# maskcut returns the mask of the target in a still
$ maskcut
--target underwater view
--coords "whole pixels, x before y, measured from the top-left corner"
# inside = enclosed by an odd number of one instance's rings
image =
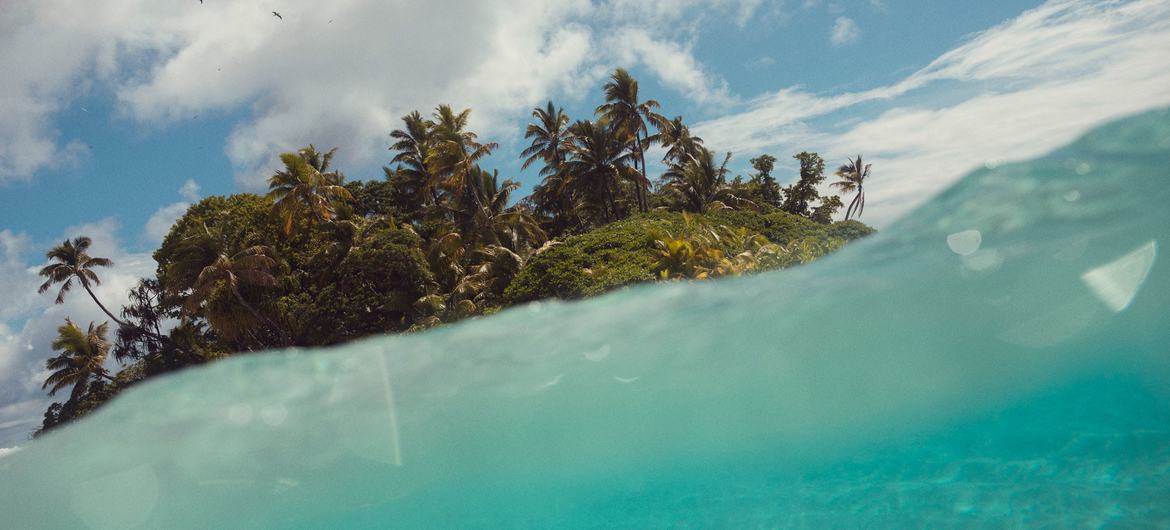
[[[1170,0],[429,0],[0,1],[0,529],[723,528],[1170,528],[1170,160]]]
[[[1157,255],[1170,230],[1165,168],[1170,166],[1170,112],[1163,109],[1107,125],[1043,159],[975,171],[903,222],[811,265],[732,280],[636,287],[578,303],[537,302],[421,334],[369,339],[330,350],[293,350],[226,360],[140,385],[86,419],[0,461],[0,511],[10,527],[163,528],[250,527],[318,528],[365,527],[904,527],[908,526],[1161,527],[1170,524],[1170,334],[1170,268]],[[800,299],[802,311],[785,310]]]

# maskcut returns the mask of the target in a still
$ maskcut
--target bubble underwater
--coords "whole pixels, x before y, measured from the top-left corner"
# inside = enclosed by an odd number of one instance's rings
[[[808,266],[730,280],[645,285],[578,302],[540,302],[424,333],[373,338],[327,350],[296,350],[237,357],[145,382],[84,419],[0,459],[0,527],[25,528],[698,527],[1042,526],[1170,526],[1170,264],[1160,255],[1170,236],[1170,111],[1157,110],[1102,126],[1066,148],[1033,161],[982,168],[886,230]]]

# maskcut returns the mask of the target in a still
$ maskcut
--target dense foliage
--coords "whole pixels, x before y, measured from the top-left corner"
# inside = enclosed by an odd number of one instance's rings
[[[604,101],[593,120],[573,121],[551,102],[533,111],[523,166],[537,166],[542,179],[530,196],[517,200],[511,195],[520,185],[480,166],[498,147],[468,129],[470,111],[439,105],[429,118],[417,111],[403,117],[403,128],[391,132],[391,166],[383,168],[385,181],[349,182],[331,164],[335,150],[321,152],[313,146],[279,155],[283,167],[269,178],[269,193],[205,198],[193,206],[175,223],[155,253],[156,275],[140,282],[117,317],[90,290],[110,260],[89,255],[91,240],[80,237],[49,250],[42,293],[57,286],[58,304],[79,284],[118,327],[110,338],[109,322],[82,328],[67,320],[52,347],[56,354],[47,361],[51,394],[68,387],[70,398],[46,410],[41,432],[80,417],[145,378],[235,354],[277,347],[330,345],[373,334],[414,331],[497,311],[506,306],[548,298],[577,299],[644,281],[699,280],[804,264],[874,231],[856,220],[832,222],[842,199],[821,194],[825,163],[816,153],[799,153],[800,175],[783,189],[774,176],[776,157],[762,154],[750,161],[755,174],[728,179],[730,154],[716,153],[690,132],[682,117],[668,119],[657,113],[658,102],[640,99],[637,80],[618,69],[604,88]],[[856,193],[846,217],[862,215],[862,184],[871,170],[859,157],[839,169],[836,187]],[[653,182],[647,173],[647,155],[660,152],[667,170]],[[116,375],[107,370],[108,355],[123,367]]]

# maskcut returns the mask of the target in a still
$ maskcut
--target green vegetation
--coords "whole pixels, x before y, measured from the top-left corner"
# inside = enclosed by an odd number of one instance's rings
[[[336,150],[320,151],[313,146],[279,156],[283,167],[269,178],[269,193],[203,198],[178,220],[153,255],[158,265],[155,277],[141,280],[117,317],[89,289],[101,281],[95,269],[113,264],[107,259],[89,256],[90,239],[78,237],[50,250],[41,293],[59,284],[58,303],[79,283],[118,327],[111,339],[108,323],[80,328],[67,320],[52,348],[60,353],[47,361],[49,394],[70,387],[69,400],[50,406],[40,432],[80,417],[142,379],[231,355],[279,347],[330,345],[373,334],[417,331],[545,298],[578,299],[640,282],[708,279],[782,268],[814,260],[874,231],[857,220],[832,221],[842,199],[819,194],[826,163],[815,153],[799,153],[800,177],[782,189],[774,176],[776,157],[764,154],[750,160],[754,175],[729,178],[730,153],[719,154],[690,132],[682,117],[664,118],[655,100],[641,100],[636,79],[618,69],[604,86],[605,102],[596,109],[595,119],[574,121],[551,102],[533,111],[525,136],[532,144],[520,154],[525,167],[538,166],[541,179],[529,197],[513,200],[519,184],[481,166],[499,147],[467,129],[471,111],[440,104],[428,118],[418,111],[403,117],[403,128],[391,132],[391,162],[382,181],[350,182],[330,164]],[[860,216],[865,204],[861,186],[871,169],[858,158],[839,170],[837,188],[855,194],[845,217]],[[646,157],[659,145],[666,170],[654,182],[649,178]],[[123,369],[112,376],[104,363],[110,353]]]

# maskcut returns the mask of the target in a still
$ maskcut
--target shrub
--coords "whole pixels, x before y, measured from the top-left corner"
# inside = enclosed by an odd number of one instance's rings
[[[690,241],[692,248],[699,239],[711,250],[703,252],[714,257],[716,248],[731,263],[751,247],[752,257],[742,256],[740,261],[748,260],[727,271],[737,268],[745,272],[782,267],[794,263],[804,263],[840,247],[844,240],[870,234],[873,230],[855,221],[850,221],[835,229],[798,216],[779,211],[760,213],[748,211],[723,211],[691,216],[692,222],[688,224],[682,214],[658,211],[639,215],[601,227],[586,233],[568,237],[532,256],[504,293],[505,303],[516,304],[547,298],[575,299],[598,294],[627,285],[656,280],[663,274],[663,246],[673,241]],[[772,246],[745,243],[757,234],[764,236]],[[739,238],[726,237],[731,233],[741,234]],[[719,233],[719,237],[710,237],[711,230]]]
[[[876,233],[876,230],[861,222],[856,220],[848,220],[834,223],[827,228],[828,236],[835,238],[842,239],[846,241],[853,241]]]

